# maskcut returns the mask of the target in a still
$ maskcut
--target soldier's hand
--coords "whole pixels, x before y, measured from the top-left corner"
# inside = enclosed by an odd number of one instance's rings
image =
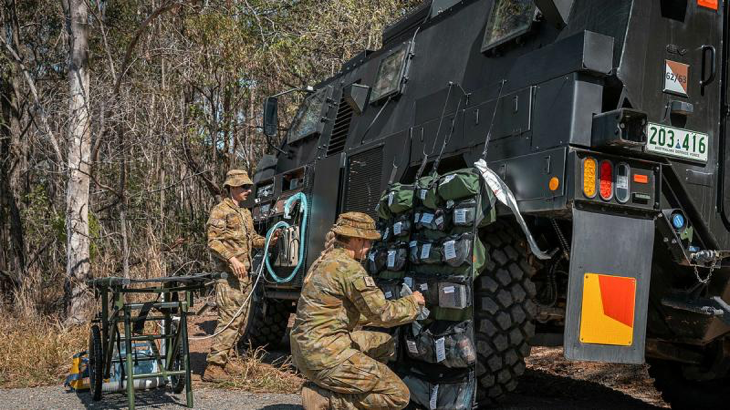
[[[272,235],[269,244],[270,247],[275,245],[280,236],[280,230],[276,230]]]
[[[237,259],[236,257],[233,257],[229,259],[230,268],[239,278],[243,278],[247,274],[247,270],[244,264]]]
[[[422,306],[425,305],[425,301],[424,297],[421,292],[417,291],[412,294],[417,303]]]

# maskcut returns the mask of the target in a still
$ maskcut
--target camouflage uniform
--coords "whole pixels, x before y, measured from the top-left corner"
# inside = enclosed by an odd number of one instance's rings
[[[230,268],[228,260],[234,256],[246,266],[250,274],[252,248],[262,248],[265,243],[265,238],[255,232],[252,217],[249,210],[241,207],[229,196],[213,208],[206,225],[207,229],[208,246],[217,261],[218,269],[229,273],[227,279],[219,280],[216,285],[216,300],[218,311],[218,319],[216,333],[228,324],[251,292],[249,275],[240,279]],[[248,309],[244,308],[243,312],[231,323],[229,327],[214,338],[207,360],[209,363],[225,366],[228,360],[229,351],[235,346],[240,330],[247,317]],[[252,183],[245,171],[234,170],[229,172],[224,186],[240,186]]]
[[[310,269],[299,299],[296,317],[290,336],[293,362],[306,378],[329,391],[330,407],[338,408],[395,409],[405,407],[409,401],[409,391],[403,382],[383,363],[394,354],[395,344],[390,335],[379,332],[355,330],[357,326],[370,325],[389,327],[406,324],[415,320],[420,308],[413,295],[394,301],[387,301],[381,291],[359,263],[340,247],[336,247],[323,255]],[[334,229],[336,233],[373,239],[379,238],[371,218],[359,213],[342,214]],[[342,224],[356,225],[354,233],[342,228]]]

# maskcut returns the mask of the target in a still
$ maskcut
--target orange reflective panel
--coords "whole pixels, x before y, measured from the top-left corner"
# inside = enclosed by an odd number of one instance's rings
[[[630,346],[633,342],[633,334],[635,310],[636,278],[587,273],[584,278],[584,282],[580,331],[580,339],[582,343]]]
[[[717,11],[718,9],[718,0],[698,0],[697,3],[699,6],[711,9]]]

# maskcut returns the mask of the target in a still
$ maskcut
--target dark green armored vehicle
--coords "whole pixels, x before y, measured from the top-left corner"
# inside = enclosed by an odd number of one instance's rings
[[[285,234],[263,271],[246,332],[255,344],[276,343],[285,333],[289,313],[293,311],[306,270],[321,252],[325,234],[339,213],[358,210],[374,216],[383,191],[392,183],[411,184],[425,163],[424,175],[471,167],[485,153],[487,166],[513,193],[518,207],[496,204],[497,221],[480,231],[489,258],[485,269],[474,281],[474,330],[477,355],[475,405],[487,406],[515,388],[531,346],[563,346],[568,359],[622,363],[649,363],[658,388],[674,407],[722,408],[730,398],[730,271],[724,258],[730,255],[730,144],[726,143],[728,116],[728,3],[720,0],[430,0],[384,31],[381,49],[363,51],[342,66],[339,74],[303,91],[309,93],[275,154],[264,158],[257,167],[253,215],[262,233],[279,224]],[[268,136],[277,135],[276,97],[265,102],[265,129]]]

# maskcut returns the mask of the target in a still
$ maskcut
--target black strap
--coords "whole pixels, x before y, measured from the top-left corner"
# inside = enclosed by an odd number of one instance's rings
[[[389,96],[386,101],[366,129],[362,136],[360,141],[362,142],[370,130],[371,128],[378,119],[384,110],[388,105],[392,98],[392,96]]]
[[[500,87],[497,98],[495,102],[495,106],[492,115],[491,121],[485,141],[484,147],[481,158],[486,161],[487,159],[488,148],[491,137],[491,134],[494,123],[495,118],[497,109],[500,102],[501,97],[504,86],[507,80],[503,79],[501,82]]]
[[[409,143],[412,139],[413,128],[410,128],[408,136],[405,140],[402,151],[401,150],[403,157],[403,161],[401,161],[401,165],[407,165],[410,157],[410,148]],[[388,182],[388,186],[392,186],[398,171],[399,167],[396,163],[396,157],[394,157],[391,174]]]

